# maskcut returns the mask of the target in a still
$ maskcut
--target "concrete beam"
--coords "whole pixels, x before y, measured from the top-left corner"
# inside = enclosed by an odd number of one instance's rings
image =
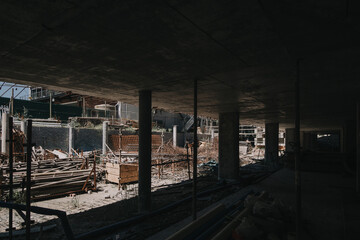
[[[151,210],[151,141],[152,119],[152,102],[151,91],[144,90],[139,92],[139,190],[139,206],[139,212],[147,212]]]
[[[268,165],[276,165],[278,162],[278,155],[279,135],[279,123],[266,123],[265,126],[265,163]]]
[[[3,112],[2,115],[2,132],[1,141],[2,139],[1,151],[2,153],[7,154],[9,153],[9,145],[7,141],[8,140],[9,132],[8,128],[9,126],[9,115],[7,113]]]
[[[228,180],[234,180],[238,179],[239,175],[239,121],[239,112],[232,112],[230,113],[220,113],[219,116],[219,165],[218,176],[219,180],[227,179]]]

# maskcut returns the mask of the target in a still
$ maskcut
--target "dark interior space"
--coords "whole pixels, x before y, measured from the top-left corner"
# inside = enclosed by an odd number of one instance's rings
[[[42,0],[20,1],[2,0],[0,4],[0,93],[1,125],[0,182],[0,239],[169,239],[241,239],[245,240],[360,239],[360,208],[360,1],[344,0],[292,1],[288,0],[222,1],[157,0],[153,1]],[[19,97],[28,92],[24,100]]]

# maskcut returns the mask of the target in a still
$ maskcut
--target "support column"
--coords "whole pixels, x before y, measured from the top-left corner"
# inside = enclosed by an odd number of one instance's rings
[[[151,141],[152,119],[152,114],[151,91],[145,90],[139,92],[139,190],[139,203],[138,207],[140,212],[145,212],[150,211],[151,207]]]
[[[177,145],[177,125],[174,125],[173,128],[173,147],[175,148]]]
[[[103,127],[102,142],[102,153],[104,156],[107,152],[107,146],[106,146],[108,143],[108,138],[107,134],[108,130],[108,126],[109,122],[108,121],[104,121],[103,123]]]
[[[285,130],[285,151],[293,153],[295,149],[295,129],[293,128],[288,128],[286,129]]]
[[[232,112],[230,113],[220,113],[219,116],[219,165],[218,176],[219,180],[226,179],[230,180],[234,180],[238,179],[239,175],[239,121],[239,112]]]
[[[69,133],[68,142],[69,140],[68,145],[69,149],[68,147],[68,152],[71,156],[72,150],[74,148],[73,133],[73,127],[69,126]]]
[[[8,129],[9,119],[9,115],[7,113],[3,112],[2,115],[2,132],[1,141],[2,139],[1,148],[1,152],[5,154],[8,154],[9,152],[9,145],[7,141],[8,140],[8,136],[9,132]]]
[[[266,123],[265,126],[265,163],[268,165],[276,165],[278,162],[278,155],[279,135],[279,123]]]

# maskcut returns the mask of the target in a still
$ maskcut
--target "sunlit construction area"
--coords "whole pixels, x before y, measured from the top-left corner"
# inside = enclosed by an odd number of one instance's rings
[[[360,235],[360,83],[359,79],[360,3],[349,0],[305,1],[77,1],[60,1],[1,1],[0,6],[0,79],[1,138],[0,169],[0,239],[35,239],[174,240],[306,240],[359,239]]]

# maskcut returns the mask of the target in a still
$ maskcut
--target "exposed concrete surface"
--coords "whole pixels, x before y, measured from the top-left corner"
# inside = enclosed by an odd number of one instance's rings
[[[351,206],[343,201],[351,201],[348,197],[350,193],[355,191],[353,178],[345,178],[341,175],[336,173],[302,172],[302,197],[304,224],[309,234],[310,239],[319,240],[358,239],[359,233],[359,229],[354,227],[355,223],[360,224],[360,203],[352,201],[352,202]],[[255,186],[265,190],[282,200],[288,205],[294,207],[295,202],[294,171],[287,169],[282,169],[269,177]]]
[[[315,121],[322,126],[342,123],[343,118],[350,118],[349,113],[354,110],[353,100],[358,99],[359,83],[358,79],[359,49],[360,36],[357,30],[360,25],[358,14],[360,3],[355,1],[329,0],[325,1],[233,1],[225,2],[212,0],[200,2],[186,1],[134,1],[130,2],[114,1],[62,1],[43,2],[39,1],[29,4],[17,1],[1,1],[0,6],[0,23],[3,27],[0,39],[0,79],[4,81],[43,86],[61,90],[71,90],[78,93],[110,98],[130,103],[138,103],[138,91],[142,89],[153,90],[153,106],[185,112],[192,112],[192,81],[195,76],[199,77],[199,113],[216,117],[219,111],[239,111],[244,121],[270,119],[292,124],[295,63],[297,58],[302,58],[301,75],[302,123]],[[339,93],[344,97],[337,97]]]
[[[233,194],[224,198],[216,203],[198,212],[198,218],[199,218],[206,213],[212,209],[216,206],[221,203],[226,207],[228,207],[237,202],[251,191],[255,190],[253,186],[248,186]],[[148,238],[147,239],[147,240],[151,240],[166,239],[170,236],[184,227],[188,224],[192,222],[193,220],[191,216],[189,216],[181,221],[167,228]]]

